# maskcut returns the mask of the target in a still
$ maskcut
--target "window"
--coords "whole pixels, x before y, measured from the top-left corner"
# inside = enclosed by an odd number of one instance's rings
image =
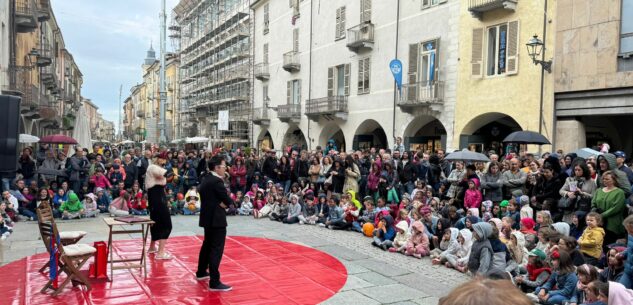
[[[366,94],[370,92],[370,58],[367,58],[359,60],[358,65],[358,94]]]
[[[371,21],[371,0],[361,0],[361,6],[360,17],[361,23],[370,23]]]
[[[439,4],[447,2],[447,0],[422,0],[422,9],[425,9],[430,7],[435,6]]]
[[[270,19],[269,12],[269,3],[266,3],[264,6],[264,17],[263,15],[264,23],[263,33],[264,35],[267,34],[269,31],[269,17]]]
[[[268,95],[268,85],[263,85],[262,88],[262,92],[263,100],[266,104],[270,99]]]
[[[292,80],[287,82],[287,103],[288,105],[295,104],[295,105],[300,104],[301,98],[301,80]]]
[[[336,40],[340,39],[345,38],[345,32],[346,30],[345,25],[346,17],[345,10],[345,6],[341,6],[343,7],[338,8],[336,12],[336,29],[335,38]]]
[[[627,58],[633,55],[633,18],[629,18],[633,15],[633,0],[622,0],[621,23],[620,44],[620,48],[619,52],[620,56]]]
[[[350,64],[338,65],[340,66],[330,67],[328,70],[328,96],[349,96],[349,86]]]
[[[518,44],[519,40],[518,21],[511,21],[513,22],[504,23],[490,27],[485,30],[481,28],[477,28],[473,29],[471,68],[471,76],[480,77],[484,74],[488,76],[516,74],[518,69]],[[485,72],[481,72],[485,66]]]
[[[439,41],[434,40],[428,41],[421,44],[421,52],[419,58],[419,82],[425,85],[430,85],[433,81],[437,80],[438,60],[437,52],[438,42]]]
[[[269,47],[268,43],[267,43],[263,45],[263,61],[266,65],[269,61]]]

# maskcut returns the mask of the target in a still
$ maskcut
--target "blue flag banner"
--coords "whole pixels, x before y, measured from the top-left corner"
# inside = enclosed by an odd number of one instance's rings
[[[399,59],[395,59],[390,62],[389,66],[390,70],[392,73],[394,78],[397,85],[398,90],[401,90],[402,84],[402,63]]]

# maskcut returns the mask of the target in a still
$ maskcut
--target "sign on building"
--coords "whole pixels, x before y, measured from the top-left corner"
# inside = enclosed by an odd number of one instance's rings
[[[227,110],[223,110],[218,112],[218,130],[223,131],[228,131],[229,129],[229,111]]]

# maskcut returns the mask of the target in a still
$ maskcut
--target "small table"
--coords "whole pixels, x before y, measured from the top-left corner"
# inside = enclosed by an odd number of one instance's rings
[[[118,221],[113,217],[106,217],[102,219],[109,228],[108,249],[109,252],[110,274],[109,282],[113,280],[113,270],[140,268],[145,277],[147,276],[146,265],[146,240],[149,233],[149,229],[155,222],[148,218],[140,217],[147,220],[127,223],[127,222]],[[120,234],[131,234],[134,233],[142,233],[142,243],[141,256],[138,258],[114,259],[112,249],[113,235]],[[139,229],[129,228],[129,227],[139,225],[142,227]],[[115,263],[125,263],[121,266],[114,266]],[[114,226],[120,226],[120,229],[115,229]]]

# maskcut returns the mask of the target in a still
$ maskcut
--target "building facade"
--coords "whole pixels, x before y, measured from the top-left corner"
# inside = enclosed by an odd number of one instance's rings
[[[393,146],[396,137],[403,137],[407,149],[436,150],[454,146],[453,123],[455,111],[458,58],[458,30],[460,15],[460,1],[391,1],[363,0],[359,1],[331,0],[326,7],[317,1],[281,1],[259,0],[252,4],[254,25],[252,33],[254,61],[253,120],[253,146],[278,149],[293,146],[315,149],[332,139],[340,150],[361,149],[371,147],[387,148]],[[390,69],[390,60],[398,58],[402,63],[403,84],[401,90],[397,90]]]
[[[563,0],[557,2],[556,44],[554,74],[556,78],[555,87],[555,105],[557,140],[557,147],[569,151],[581,147],[596,147],[606,142],[614,150],[622,150],[630,153],[633,149],[633,60],[633,0],[593,1],[579,1]]]
[[[9,51],[8,80],[3,80],[2,94],[20,95],[22,99],[21,108],[20,132],[40,136],[56,133],[71,133],[74,127],[75,115],[82,102],[81,96],[82,76],[70,52],[66,49],[61,30],[58,25],[48,0],[10,0],[2,3],[9,3],[9,23],[2,26],[8,27],[9,37],[3,37],[2,42],[9,42]],[[0,56],[4,58],[7,55],[3,52]]]
[[[180,37],[180,76],[179,80],[181,100],[179,106],[184,117],[195,119],[183,121],[183,137],[198,135],[207,137],[218,145],[223,144],[229,146],[245,145],[249,143],[250,125],[249,121],[251,86],[250,74],[251,60],[251,52],[249,0],[181,0],[172,13],[176,24],[172,29],[177,29],[180,33],[173,37]],[[228,112],[227,116],[220,115]]]
[[[134,86],[130,90],[130,95],[124,100],[124,117],[123,121],[126,138],[132,140],[139,142],[145,141],[148,143],[159,143],[160,135],[159,122],[160,124],[160,80],[159,76],[160,66],[160,61],[156,59],[156,54],[151,45],[142,66],[143,78],[143,82]],[[165,133],[167,142],[174,140],[176,127],[180,122],[178,113],[179,89],[176,85],[178,81],[179,57],[171,53],[166,55],[165,72],[165,78],[167,98],[165,108],[166,124]]]
[[[484,1],[462,1],[460,12],[459,56],[460,60],[457,95],[457,107],[455,119],[455,138],[458,144],[455,148],[468,148],[478,151],[494,150],[501,153],[504,148],[503,139],[513,131],[526,130],[540,132],[552,142],[554,137],[553,116],[553,74],[546,72],[542,73],[541,66],[535,66],[526,50],[526,43],[536,34],[543,38],[545,1],[486,0]],[[553,55],[556,19],[549,17],[545,25],[547,33],[545,59],[551,59]],[[547,16],[555,16],[556,7],[555,2],[550,1],[547,10]],[[543,77],[543,101],[541,113],[541,77]],[[541,149],[550,150],[550,146],[544,145]]]

